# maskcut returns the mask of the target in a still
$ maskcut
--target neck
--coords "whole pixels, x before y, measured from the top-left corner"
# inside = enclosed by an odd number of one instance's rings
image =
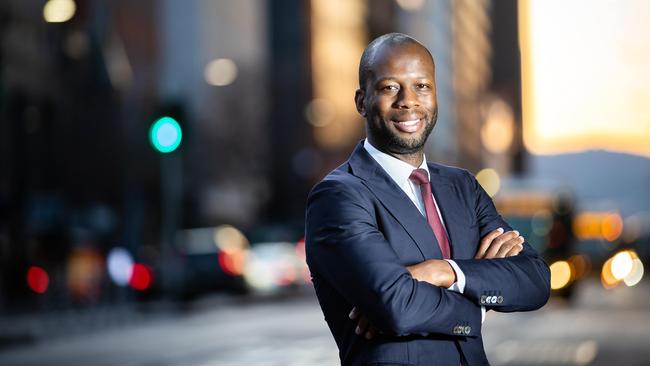
[[[382,151],[398,159],[407,163],[416,168],[420,167],[423,161],[424,157],[423,151],[421,150],[413,153],[401,154],[388,151]]]

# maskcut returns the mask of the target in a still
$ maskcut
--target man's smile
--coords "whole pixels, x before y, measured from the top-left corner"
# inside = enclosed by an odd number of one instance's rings
[[[399,131],[407,133],[413,133],[419,130],[422,125],[422,119],[412,119],[410,120],[398,121],[392,120],[394,121],[391,121]]]

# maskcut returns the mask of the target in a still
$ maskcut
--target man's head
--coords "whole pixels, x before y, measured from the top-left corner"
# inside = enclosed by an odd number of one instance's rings
[[[373,40],[364,51],[359,66],[359,87],[355,95],[355,101],[358,112],[367,119],[366,127],[368,138],[373,145],[384,152],[401,155],[420,153],[437,120],[437,107],[434,64],[432,56],[424,46],[412,37],[398,33],[390,33]]]

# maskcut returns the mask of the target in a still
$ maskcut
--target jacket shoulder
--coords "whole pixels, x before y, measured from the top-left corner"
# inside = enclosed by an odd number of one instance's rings
[[[437,163],[428,163],[430,171],[434,171],[450,180],[456,184],[460,184],[467,185],[465,184],[473,185],[474,175],[467,170],[463,168]]]
[[[340,166],[328,174],[311,189],[310,196],[317,192],[328,191],[334,190],[335,191],[342,192],[358,193],[367,189],[363,183],[363,180],[352,174],[349,166],[347,163]]]

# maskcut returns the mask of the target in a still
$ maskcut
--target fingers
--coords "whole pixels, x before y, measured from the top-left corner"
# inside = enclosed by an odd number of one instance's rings
[[[522,243],[514,246],[508,253],[506,253],[505,257],[509,257],[518,255],[523,249],[523,241],[525,240],[522,240]],[[522,239],[524,238],[522,237],[521,237]]]
[[[360,312],[359,311],[357,308],[358,307],[353,307],[353,308],[349,314],[349,318],[353,320],[357,318],[358,317]]]
[[[358,319],[357,327],[355,329],[355,333],[358,335],[363,335],[365,339],[369,340],[373,338],[378,334],[381,333],[378,329],[373,326],[366,317],[361,314],[357,307],[353,307],[349,314],[349,318],[353,320]]]
[[[369,325],[368,329],[364,335],[365,339],[369,340],[373,338],[377,335],[378,331],[374,326],[370,325]]]
[[[486,253],[485,252],[484,258],[495,258],[497,254],[503,245],[513,239],[515,239],[519,236],[519,232],[515,230],[516,231],[510,231],[505,233],[494,239]]]
[[[518,236],[515,238],[507,241],[503,243],[495,255],[495,258],[503,258],[507,256],[511,251],[515,250],[517,255],[520,250],[516,250],[517,247],[521,247],[523,250],[523,245],[524,239],[522,236]]]
[[[368,328],[369,323],[367,318],[365,316],[361,316],[359,319],[357,326],[355,329],[355,333],[358,335],[364,334]]]
[[[489,248],[492,241],[501,235],[505,231],[501,228],[492,231],[485,236],[481,241],[480,247],[479,248],[475,256],[475,259],[478,259],[483,258],[486,252]]]

